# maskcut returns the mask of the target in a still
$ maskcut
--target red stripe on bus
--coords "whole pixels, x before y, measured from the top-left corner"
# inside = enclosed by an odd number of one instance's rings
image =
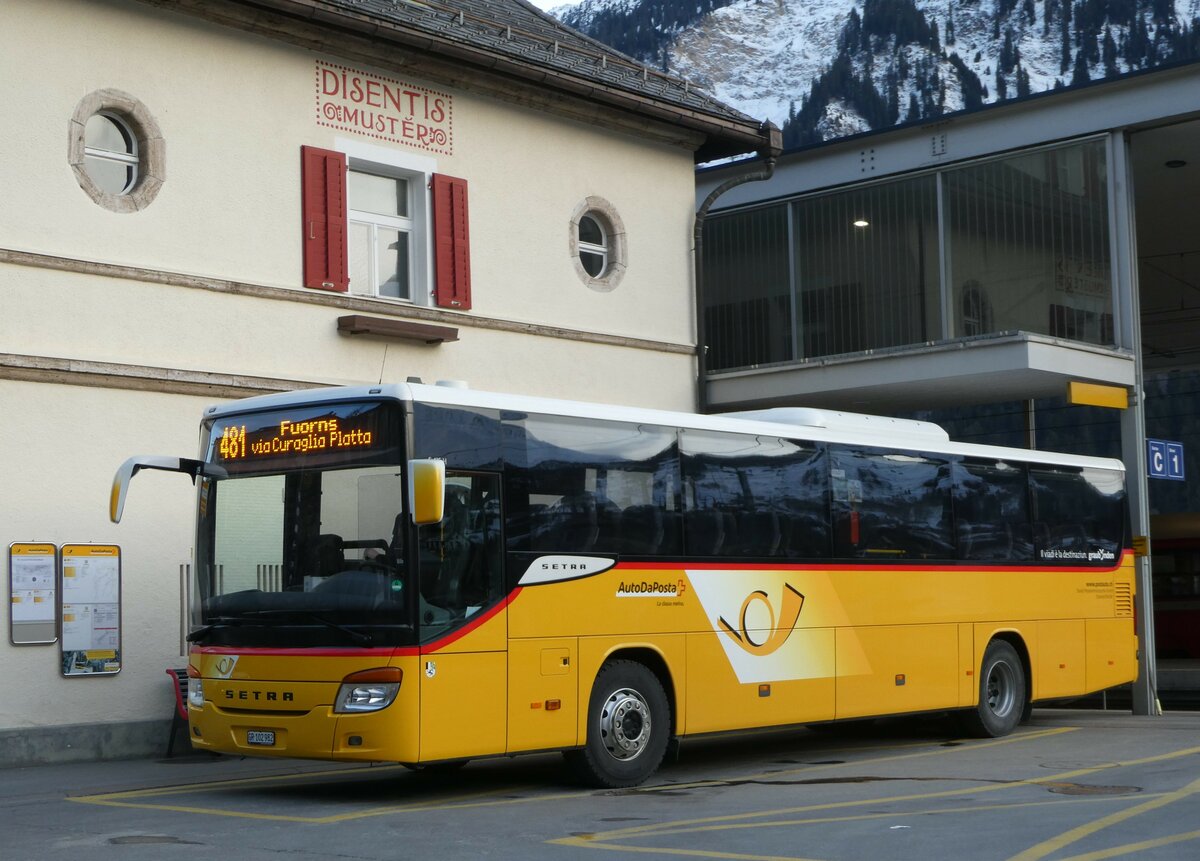
[[[420,654],[430,654],[448,646],[475,630],[508,606],[520,593],[524,587],[518,586],[499,603],[492,607],[469,624],[450,633],[443,638],[434,641],[421,647]]]

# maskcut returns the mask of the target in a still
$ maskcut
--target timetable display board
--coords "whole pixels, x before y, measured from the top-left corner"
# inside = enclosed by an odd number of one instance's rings
[[[57,640],[57,548],[55,544],[35,543],[13,543],[9,547],[10,612],[10,642],[15,645],[52,644]]]
[[[61,671],[64,676],[71,677],[115,674],[121,670],[121,583],[120,548],[114,545],[67,544],[61,548],[60,585],[61,623]]]

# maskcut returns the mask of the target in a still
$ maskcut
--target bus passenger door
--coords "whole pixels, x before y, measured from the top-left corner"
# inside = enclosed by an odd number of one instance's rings
[[[502,551],[500,526],[499,477],[493,474],[448,472],[445,512],[441,523],[418,528],[420,572],[417,600],[422,646],[420,660],[420,761],[425,762],[503,753],[506,745],[507,681],[507,612],[503,605]]]

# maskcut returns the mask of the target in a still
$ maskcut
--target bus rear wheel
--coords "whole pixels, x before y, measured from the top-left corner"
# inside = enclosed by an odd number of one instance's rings
[[[975,735],[982,737],[999,737],[1011,733],[1021,721],[1027,700],[1027,681],[1022,662],[1014,647],[1004,640],[992,640],[985,651],[980,671],[979,701],[975,710],[966,714],[967,728]]]
[[[607,662],[596,676],[588,706],[586,743],[583,748],[567,752],[568,759],[582,779],[592,785],[604,788],[618,788],[634,786],[643,782],[662,764],[670,734],[670,711],[666,695],[657,676],[642,664],[625,660]]]

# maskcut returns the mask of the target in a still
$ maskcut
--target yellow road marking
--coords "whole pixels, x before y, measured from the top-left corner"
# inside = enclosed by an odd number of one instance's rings
[[[182,804],[138,803],[137,799],[148,799],[216,792],[221,790],[258,784],[268,784],[316,778],[315,782],[348,775],[371,775],[386,771],[403,770],[402,765],[359,767],[313,772],[228,779],[204,783],[68,797],[70,801],[87,804],[250,819],[326,824],[398,813],[548,801],[576,797],[586,792],[538,796],[526,799],[499,799],[480,801],[476,799],[513,791],[510,787],[456,797],[442,801],[426,801],[384,806],[329,816],[306,816],[249,812]],[[1036,731],[989,742],[931,751],[927,750],[863,760],[853,765],[864,765],[951,753],[961,749],[971,749],[1039,738],[1074,731],[1072,727]],[[737,780],[776,779],[786,775],[844,767],[848,762],[768,772],[736,778]],[[689,784],[666,784],[639,791],[675,790],[721,784],[728,781],[696,781]]]
[[[974,742],[936,750],[918,750],[912,753],[905,753],[851,762],[842,762],[817,765],[807,765],[793,769],[774,770],[735,777],[683,783],[664,784],[638,788],[634,791],[648,793],[715,786],[760,780],[766,781],[797,774],[899,761],[914,758],[924,758],[952,754],[961,750],[976,750],[988,747],[1035,740],[1046,737],[1077,731],[1079,727],[1060,727],[1043,730],[1031,731],[985,742]],[[928,747],[928,742],[917,742],[903,747]],[[896,744],[882,747],[872,747],[866,749],[896,749]],[[852,752],[861,752],[861,748],[851,748]]]
[[[861,821],[972,813],[984,811],[1016,809],[1027,807],[1043,807],[1069,805],[1127,802],[1129,797],[1109,796],[1088,797],[976,805],[969,808],[958,807],[923,809],[838,816],[828,816],[781,820],[758,823],[740,823],[725,825],[712,825],[675,831],[668,829],[654,832],[655,836],[679,833],[700,833],[710,831],[733,830],[769,827],[781,827]],[[1150,797],[1157,797],[1161,794],[1154,794]]]
[[[260,813],[187,805],[147,803],[136,800],[206,793],[258,784],[263,785],[314,778],[312,785],[317,786],[329,777],[364,776],[405,769],[398,765],[387,765],[229,779],[193,784],[67,797],[68,801],[100,806],[121,807],[271,821],[284,821],[314,824],[326,824],[387,814],[508,804],[576,797],[583,793],[568,793],[520,799],[500,799],[481,801],[477,799],[511,792],[522,787],[508,786],[475,793],[463,794],[440,800],[426,800],[386,806],[327,816],[307,816]]]
[[[611,841],[646,837],[686,834],[738,828],[774,827],[782,823],[761,821],[766,818],[827,810],[837,810],[864,806],[944,798],[1059,782],[1111,769],[1129,767],[1200,754],[1199,746],[1135,759],[1076,769],[1042,777],[961,789],[828,803],[645,825],[613,830],[592,835],[587,839],[573,837],[547,841],[556,844],[611,849],[615,851],[662,851],[666,850],[607,843]],[[1141,812],[1159,807],[1200,790],[1200,780],[1186,788],[1159,796],[1135,808]],[[694,857],[723,857],[703,850],[672,850],[671,854],[690,854]],[[1104,818],[1100,822],[1110,824],[1129,817],[1123,812]],[[1031,733],[1002,740],[1007,741],[1030,740],[1035,734]],[[886,818],[895,814],[868,814],[860,818]],[[1038,856],[1018,856],[1012,861],[1031,861]],[[985,808],[974,807],[956,810],[962,814]],[[969,750],[979,746],[950,749]],[[880,760],[895,759],[904,757],[885,757]],[[1049,733],[1039,733],[1036,737],[1044,737]],[[1044,855],[1060,847],[1055,845]],[[904,815],[920,815],[911,811]],[[853,763],[857,766],[867,763]]]
[[[889,818],[971,813],[987,810],[1003,810],[1027,807],[1038,807],[1119,802],[1127,799],[1111,797],[1093,797],[1029,802],[1018,802],[976,806],[966,809],[960,807],[922,810],[864,814],[836,817],[825,817],[766,823],[745,823],[728,826],[733,829],[816,824],[883,819]],[[671,848],[658,848],[605,843],[595,835],[589,837],[570,837],[547,841],[552,844],[615,851],[653,854],[657,852],[691,857],[748,859],[752,861],[814,861],[794,856],[757,856],[721,853],[710,850]],[[664,831],[656,832],[654,836],[688,832]],[[708,828],[694,829],[696,833],[708,830],[714,830],[720,826]],[[1091,859],[1078,858],[1064,861],[1091,861]]]
[[[1200,830],[1168,836],[1084,854],[1065,859],[1062,861],[1096,861],[1144,851],[1151,849],[1186,841],[1200,839]]]
[[[1010,861],[1036,861],[1094,833],[1142,814],[1168,805],[1200,791],[1200,778],[1180,789],[1163,795],[1146,802],[1069,830],[1055,837],[1036,845],[1013,857]]]

